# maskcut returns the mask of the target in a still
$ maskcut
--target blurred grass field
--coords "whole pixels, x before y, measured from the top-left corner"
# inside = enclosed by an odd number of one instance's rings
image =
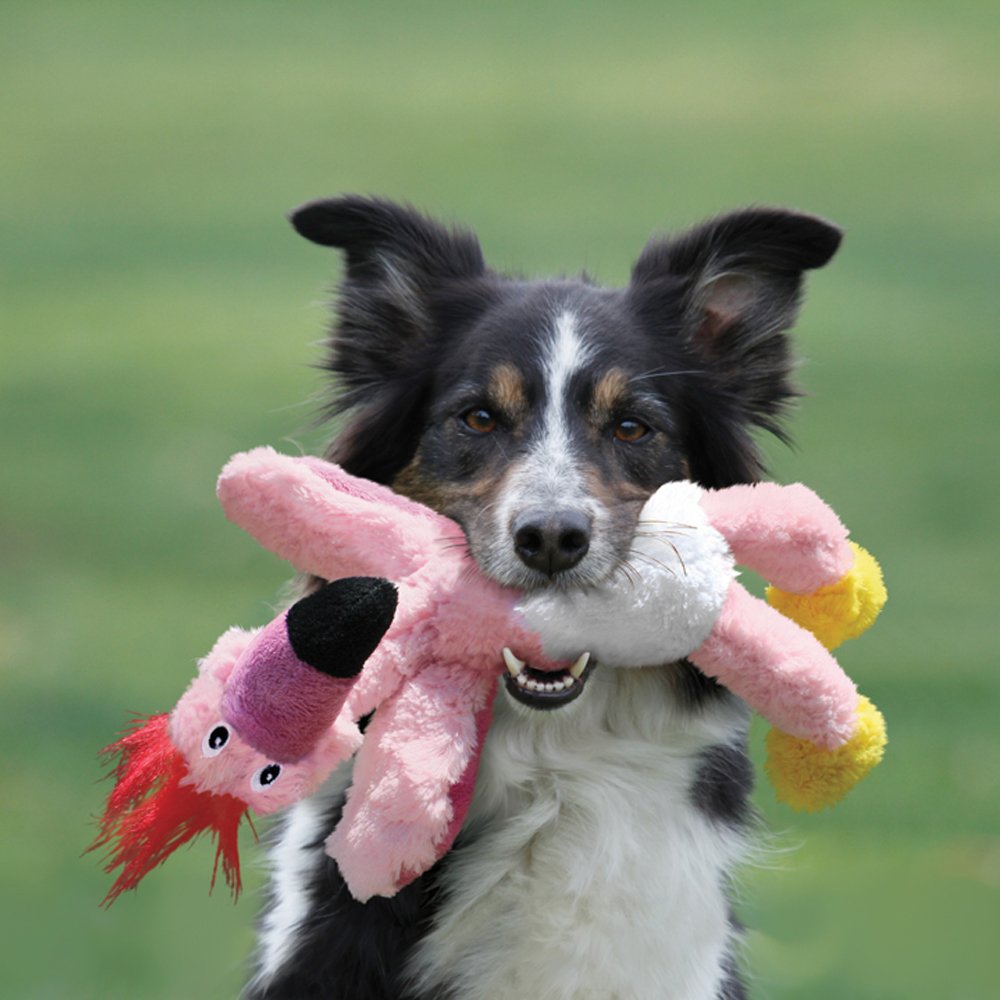
[[[1000,745],[996,594],[1000,351],[997,234],[1000,229],[1000,6],[987,3],[698,4],[621,3],[131,3],[34,1],[0,6],[0,775],[0,995],[16,998],[204,998],[236,995],[262,881],[248,842],[249,892],[235,908],[223,890],[207,897],[211,848],[199,842],[106,912],[97,906],[109,884],[93,856],[80,859],[106,791],[95,755],[130,713],[169,709],[222,627],[266,621],[288,570],[224,520],[213,496],[214,476],[230,453],[256,445],[315,450],[324,435],[310,426],[321,378],[312,368],[335,257],[294,237],[282,213],[307,198],[341,191],[382,192],[476,227],[493,264],[529,273],[588,271],[619,283],[649,233],[750,202],[787,204],[827,215],[847,227],[846,245],[829,269],[814,275],[798,332],[806,397],[793,424],[797,450],[768,445],[775,477],[812,484],[884,563],[891,601],[879,625],[840,659],[888,718],[891,740],[886,762],[834,812],[803,818],[778,807],[764,781],[756,797],[784,850],[742,880],[756,1000],[984,1000],[996,996],[995,955],[1000,919]]]

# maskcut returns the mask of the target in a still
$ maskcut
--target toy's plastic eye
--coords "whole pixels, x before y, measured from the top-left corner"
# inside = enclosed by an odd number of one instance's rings
[[[622,420],[615,426],[614,433],[614,437],[619,441],[627,443],[634,443],[639,441],[646,437],[650,432],[650,428],[646,425],[638,420],[628,418]]]
[[[204,738],[202,746],[202,752],[204,757],[213,757],[220,753],[225,747],[229,741],[230,735],[230,729],[225,725],[220,723],[213,728]]]
[[[489,410],[482,408],[474,408],[464,413],[461,418],[465,426],[476,434],[484,435],[491,433],[496,429],[497,421],[495,417]]]
[[[257,771],[253,776],[251,783],[252,789],[256,792],[264,791],[277,780],[280,775],[282,769],[280,764],[276,763],[272,763]]]

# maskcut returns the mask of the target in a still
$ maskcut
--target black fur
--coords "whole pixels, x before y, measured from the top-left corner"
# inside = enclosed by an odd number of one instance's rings
[[[748,1000],[749,993],[734,959],[730,955],[725,964],[725,978],[720,987],[716,1000]]]
[[[700,768],[690,792],[692,802],[708,816],[714,820],[735,826],[744,826],[751,814],[749,799],[754,783],[754,772],[745,747],[728,744],[721,744],[703,753]]]
[[[338,393],[328,412],[332,415],[358,408],[366,418],[353,421],[337,447],[335,458],[351,472],[383,483],[391,480],[412,456],[428,399],[428,379],[452,335],[485,305],[490,287],[478,242],[471,233],[447,229],[410,208],[378,199],[346,197],[310,202],[290,214],[297,232],[314,242],[344,249],[346,260],[327,368],[336,376]]]
[[[695,710],[720,698],[733,698],[732,693],[716,681],[700,671],[693,663],[686,659],[680,661],[673,666],[674,673],[673,682],[674,692],[682,706],[691,711]]]
[[[310,847],[317,859],[310,892],[312,902],[309,917],[300,928],[298,949],[276,977],[261,985],[251,985],[245,994],[246,1000],[433,1000],[408,990],[402,973],[408,953],[429,927],[436,905],[440,876],[452,856],[447,854],[436,866],[390,898],[375,897],[363,905],[352,897],[334,861],[322,851],[323,841],[339,822],[345,802],[342,795],[331,807],[322,826],[323,833]]]

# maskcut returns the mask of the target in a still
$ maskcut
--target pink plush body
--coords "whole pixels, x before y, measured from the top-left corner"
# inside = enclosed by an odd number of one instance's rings
[[[450,847],[467,809],[502,665],[501,650],[506,645],[539,669],[556,669],[561,665],[544,657],[538,637],[516,626],[513,610],[517,594],[488,581],[475,567],[456,523],[375,484],[358,479],[321,460],[287,458],[265,448],[233,457],[220,476],[217,493],[229,518],[299,570],[330,580],[353,575],[383,576],[398,585],[399,605],[392,625],[347,696],[342,713],[353,721],[377,708],[355,763],[354,778],[342,819],[327,845],[356,898],[391,894],[426,869]],[[284,747],[284,711],[255,701],[252,711],[244,714],[240,730],[267,744],[277,759],[293,759],[302,751],[295,737]],[[255,661],[248,659],[232,676],[227,703],[246,705],[241,689],[258,689]]]

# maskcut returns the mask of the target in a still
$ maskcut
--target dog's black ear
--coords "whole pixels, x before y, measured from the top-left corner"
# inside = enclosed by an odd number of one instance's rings
[[[630,295],[646,327],[681,338],[721,389],[741,408],[744,418],[780,434],[777,420],[784,403],[796,393],[789,383],[791,360],[785,331],[794,324],[800,299],[803,271],[824,266],[836,252],[843,235],[838,227],[817,217],[780,209],[750,208],[716,218],[674,238],[657,238],[648,243],[633,268]]]
[[[434,301],[448,286],[477,277],[486,270],[476,236],[468,232],[450,230],[410,208],[382,199],[348,196],[309,202],[292,212],[289,219],[300,234],[318,244],[344,250],[346,265],[337,304],[339,323],[334,336],[335,357],[333,367],[348,389],[385,375],[408,362],[408,352],[420,346],[431,335],[434,322]]]
[[[384,199],[346,196],[308,202],[290,213],[290,221],[299,234],[315,243],[345,250],[348,279],[361,282],[410,282],[417,291],[431,283],[452,278],[466,278],[481,274],[485,267],[478,242],[472,233],[448,229],[411,208]]]
[[[425,382],[433,370],[436,344],[454,327],[476,316],[488,301],[485,263],[476,237],[470,232],[446,227],[407,206],[382,199],[348,196],[308,202],[289,215],[293,226],[305,239],[345,251],[345,267],[337,298],[327,368],[336,378],[338,396],[328,412],[356,411],[333,456],[353,473],[386,481],[407,461],[421,417],[420,401]]]

